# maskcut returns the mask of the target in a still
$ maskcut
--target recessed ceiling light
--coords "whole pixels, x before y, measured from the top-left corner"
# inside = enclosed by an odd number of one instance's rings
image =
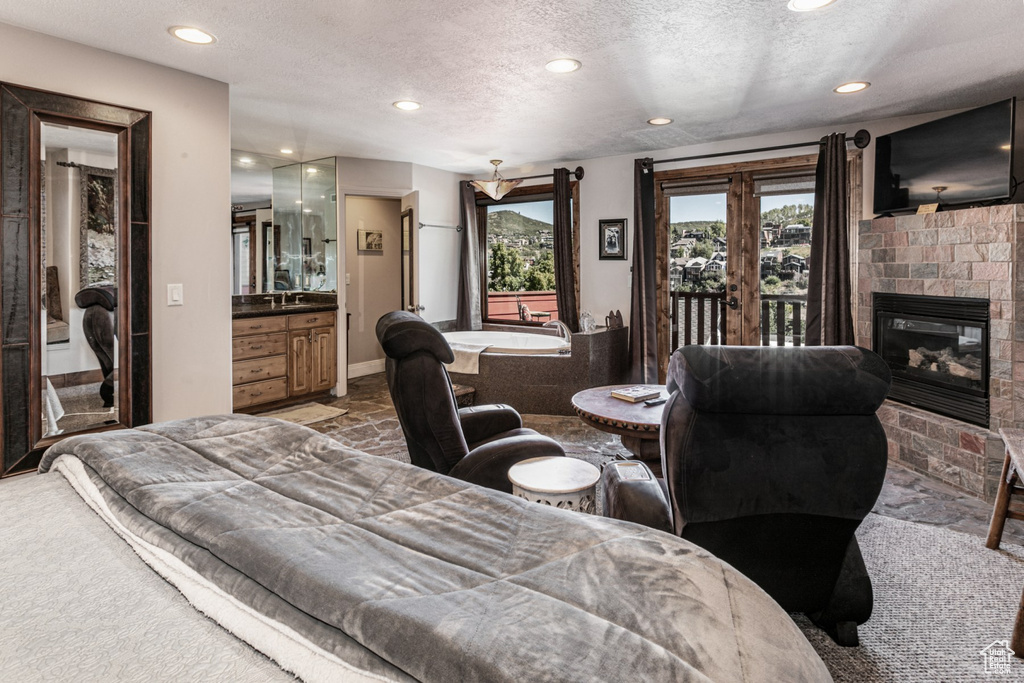
[[[310,213],[312,212],[312,209],[305,208],[307,209],[303,209],[303,212]]]
[[[240,164],[250,164],[252,163],[252,159],[247,157],[242,157],[238,159],[238,160]]]
[[[283,154],[292,154],[294,150],[286,148],[283,148],[279,151]]]
[[[664,117],[656,117],[648,120],[647,123],[651,125],[660,126],[669,124],[673,122],[673,119]]]
[[[578,60],[566,58],[560,58],[548,62],[544,67],[549,71],[555,73],[568,73],[573,72],[581,68],[582,64]]]
[[[401,110],[406,111],[412,111],[420,109],[422,105],[417,102],[409,100],[400,100],[393,103],[393,106]]]
[[[859,92],[869,87],[871,83],[865,82],[850,82],[841,85],[835,88],[833,92],[844,94]]]
[[[184,26],[170,27],[169,31],[172,35],[183,41],[194,44],[210,44],[216,41],[216,38],[211,34],[197,28]]]
[[[811,11],[822,8],[835,2],[835,0],[789,0],[788,6],[789,10],[801,12],[806,11]]]
[[[317,173],[317,169],[313,167],[308,167],[306,170],[307,173],[313,174]]]
[[[295,200],[295,203],[298,204],[302,204],[302,200]]]

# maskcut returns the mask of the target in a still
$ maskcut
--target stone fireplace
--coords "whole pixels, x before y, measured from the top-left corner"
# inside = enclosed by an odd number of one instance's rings
[[[855,316],[858,344],[890,355],[889,364],[907,367],[894,369],[894,391],[879,413],[889,437],[889,458],[987,500],[993,500],[1003,460],[1003,445],[997,430],[1001,427],[1024,427],[1024,269],[1014,265],[1024,261],[1024,205],[1001,206],[861,221],[857,246]],[[926,387],[939,387],[939,405],[922,404],[917,389],[907,390],[903,382],[909,375]],[[967,319],[931,308],[938,303],[975,306]],[[892,298],[924,304],[924,310],[891,310]],[[975,403],[987,393],[987,412]],[[887,340],[893,348],[906,347],[901,351],[884,351]],[[978,314],[979,301],[988,310]],[[874,310],[880,296],[882,311]]]

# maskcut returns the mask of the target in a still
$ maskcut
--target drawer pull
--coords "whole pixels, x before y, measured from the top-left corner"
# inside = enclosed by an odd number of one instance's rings
[[[263,392],[253,392],[255,393],[250,393],[251,398],[252,397],[256,397],[261,396]]]
[[[318,317],[314,317],[314,318],[307,319],[306,323],[314,323],[318,321],[319,319]]]
[[[249,347],[253,350],[258,350],[263,348],[263,345],[261,344],[259,345],[251,345],[251,347]]]
[[[255,368],[257,369],[253,369],[250,371],[252,374],[256,374],[261,372],[264,370],[261,368]]]
[[[263,325],[261,324],[257,325],[251,325],[249,329],[254,330],[262,329]]]

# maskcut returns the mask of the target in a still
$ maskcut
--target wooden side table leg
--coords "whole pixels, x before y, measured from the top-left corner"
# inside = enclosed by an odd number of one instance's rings
[[[994,506],[986,547],[990,549],[998,549],[1003,531],[1009,507],[1012,484],[1008,481],[1010,469],[1012,465],[1010,455],[1006,454],[996,500]]]
[[[1010,646],[1016,657],[1024,659],[1024,593],[1022,593],[1020,604],[1016,618]]]

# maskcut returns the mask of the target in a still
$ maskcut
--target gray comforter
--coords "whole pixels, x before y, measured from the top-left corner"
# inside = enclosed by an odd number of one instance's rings
[[[373,663],[386,676],[401,672],[422,681],[830,681],[827,670],[788,615],[749,580],[701,549],[678,538],[631,524],[549,508],[345,447],[309,429],[270,419],[235,415],[200,418],[66,439],[47,451],[40,469],[44,472],[60,454],[74,454],[104,483],[103,492],[117,514],[141,513],[147,520],[134,525],[205,575],[219,577],[224,589],[274,615],[290,610],[289,624],[306,623],[317,642],[328,632],[365,650],[361,664]]]

